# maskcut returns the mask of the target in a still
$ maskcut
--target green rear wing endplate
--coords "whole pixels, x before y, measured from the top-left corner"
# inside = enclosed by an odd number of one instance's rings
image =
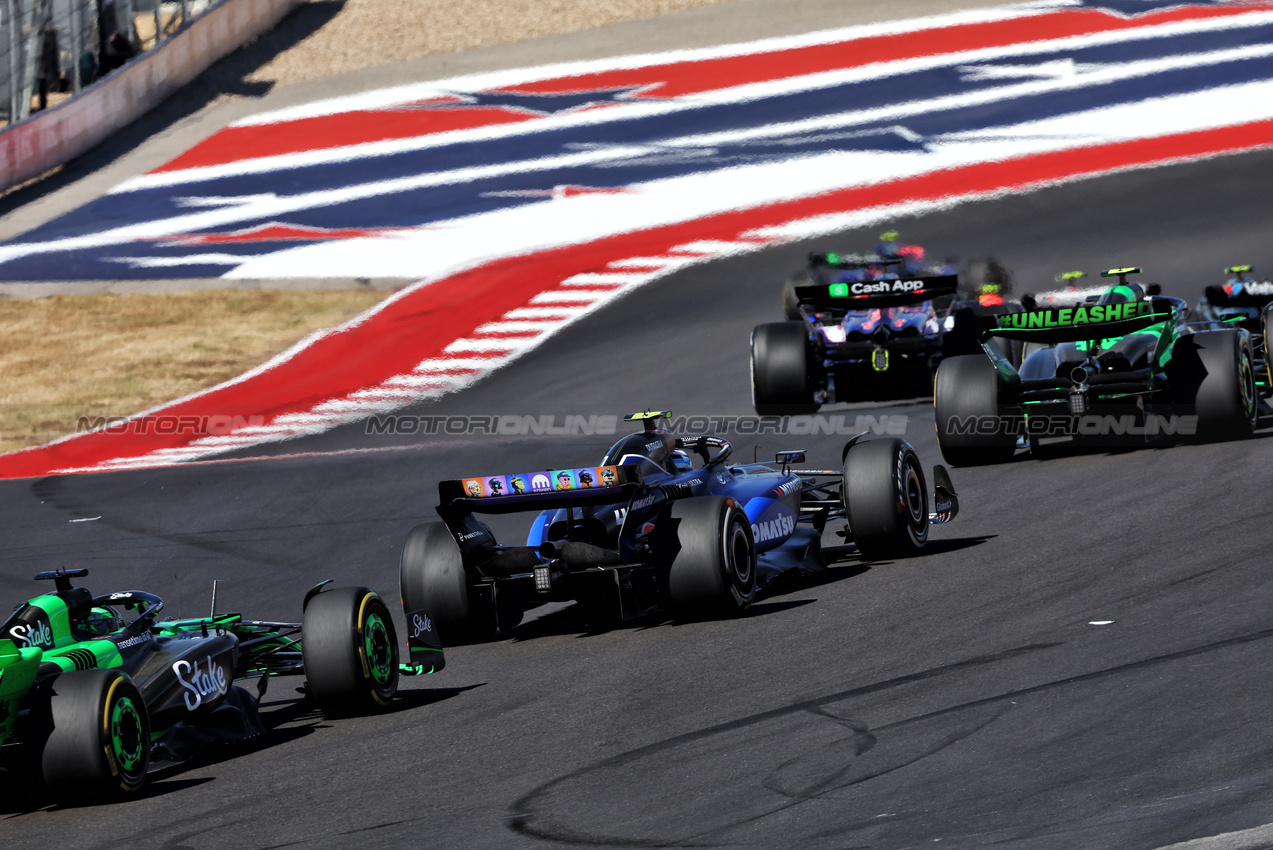
[[[1116,338],[1140,331],[1171,319],[1175,313],[1171,303],[1164,298],[1105,305],[1092,304],[1069,308],[1052,308],[980,317],[982,340],[992,337],[1051,344],[1086,340]]]

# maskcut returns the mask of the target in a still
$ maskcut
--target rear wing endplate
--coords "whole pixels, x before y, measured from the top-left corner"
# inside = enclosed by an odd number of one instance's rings
[[[1231,294],[1220,286],[1207,286],[1204,292],[1208,303],[1214,307],[1262,308],[1273,301],[1273,283],[1265,282],[1244,282],[1240,291]]]

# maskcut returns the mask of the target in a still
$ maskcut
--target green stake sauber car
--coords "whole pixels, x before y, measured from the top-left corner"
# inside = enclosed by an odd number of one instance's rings
[[[305,690],[328,716],[372,712],[386,705],[396,692],[400,674],[432,673],[444,667],[443,654],[427,612],[408,612],[410,664],[400,664],[396,632],[386,603],[366,587],[327,589],[325,581],[304,595],[302,623],[250,621],[235,613],[215,614],[199,619],[158,620],[164,604],[158,596],[137,590],[95,596],[70,581],[88,574],[86,569],[41,572],[35,580],[54,582],[52,591],[19,604],[0,630],[0,751],[6,757],[32,757],[53,795],[62,799],[117,797],[140,789],[151,766],[184,760],[208,741],[244,739],[263,732],[256,705],[273,676],[305,675]],[[256,678],[255,695],[234,683]]]
[[[1160,438],[1228,439],[1251,435],[1257,421],[1258,401],[1252,338],[1248,329],[1187,322],[1189,311],[1184,300],[1159,295],[1127,280],[1141,268],[1110,269],[1101,274],[1119,281],[1100,294],[1070,306],[1055,305],[1001,316],[957,318],[973,327],[981,351],[944,359],[936,373],[934,403],[939,445],[946,461],[957,466],[1007,461],[1021,444],[1037,447],[1042,438],[1064,436],[1112,443]],[[1006,358],[1004,340],[1024,343],[1019,370]]]

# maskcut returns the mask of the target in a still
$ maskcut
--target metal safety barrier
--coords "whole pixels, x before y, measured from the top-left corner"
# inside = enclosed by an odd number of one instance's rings
[[[210,0],[17,0],[0,0],[0,121],[16,122],[77,92],[171,36],[210,5]]]
[[[0,123],[5,109],[11,117],[7,126],[0,127],[0,192],[43,174],[92,148],[160,103],[228,53],[264,33],[304,0],[33,0],[0,0],[4,26],[0,41],[8,46],[0,57]],[[50,106],[31,113],[33,101],[37,107],[47,99]]]

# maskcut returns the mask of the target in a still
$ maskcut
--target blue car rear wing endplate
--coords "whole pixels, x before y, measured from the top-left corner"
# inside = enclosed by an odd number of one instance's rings
[[[886,280],[873,280],[838,282],[794,287],[800,305],[821,309],[859,310],[902,306],[919,303],[939,297],[956,294],[958,286],[958,275],[938,275]]]

